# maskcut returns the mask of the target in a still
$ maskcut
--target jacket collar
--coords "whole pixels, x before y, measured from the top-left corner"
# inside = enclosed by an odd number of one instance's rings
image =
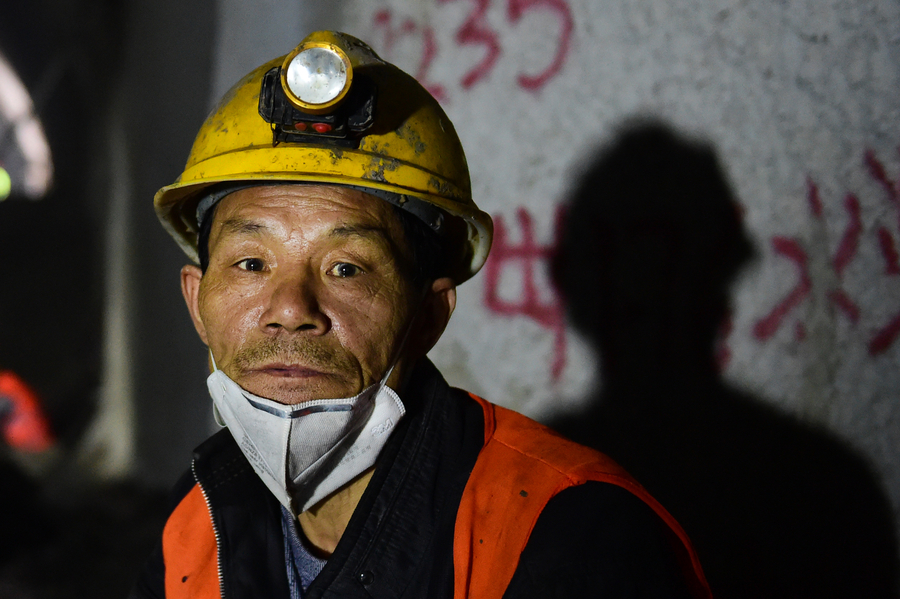
[[[325,597],[400,597],[409,586],[429,586],[429,594],[452,596],[452,562],[453,528],[459,500],[483,442],[483,417],[480,407],[461,392],[450,388],[430,361],[423,359],[413,372],[400,397],[408,411],[380,455],[374,473],[331,559],[304,595],[309,599]],[[211,506],[219,537],[226,599],[263,596],[288,598],[283,542],[278,503],[255,473],[228,432],[220,431],[195,451],[195,472]]]

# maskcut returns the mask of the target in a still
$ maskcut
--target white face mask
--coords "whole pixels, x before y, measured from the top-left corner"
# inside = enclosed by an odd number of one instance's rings
[[[367,388],[355,397],[339,399],[317,399],[294,405],[286,405],[249,393],[214,366],[214,372],[208,377],[207,384],[214,403],[217,421],[228,428],[251,465],[272,493],[295,517],[372,466],[395,426],[405,413],[405,408],[396,393],[385,384],[390,372],[379,382]]]

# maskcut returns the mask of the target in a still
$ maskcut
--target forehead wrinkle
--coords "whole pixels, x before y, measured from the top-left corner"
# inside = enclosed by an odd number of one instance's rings
[[[333,228],[329,233],[330,237],[338,238],[359,237],[365,239],[372,239],[388,241],[392,238],[384,227],[372,225],[344,224]]]
[[[220,228],[219,234],[254,235],[258,235],[269,230],[265,224],[250,219],[239,217],[231,217],[222,222]]]

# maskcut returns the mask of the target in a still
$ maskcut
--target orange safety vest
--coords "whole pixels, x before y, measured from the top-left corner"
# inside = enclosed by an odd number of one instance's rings
[[[165,526],[162,539],[163,555],[165,566],[165,595],[167,599],[220,599],[220,592],[217,543],[211,515],[199,484],[194,486],[172,513]]]
[[[638,483],[609,457],[568,440],[533,420],[472,395],[484,410],[485,442],[466,485],[457,513],[454,543],[454,599],[501,599],[518,565],[519,558],[542,511],[552,497],[567,488],[593,481],[611,483],[627,490],[645,502],[670,528],[674,536],[673,545],[693,595],[705,599],[712,597],[697,556],[686,534],[674,518]]]
[[[454,599],[500,599],[512,578],[523,550],[542,510],[553,496],[567,488],[591,481],[607,482],[628,490],[649,505],[671,529],[676,539],[673,545],[696,598],[710,598],[711,594],[696,555],[687,536],[671,515],[619,466],[605,455],[565,439],[537,422],[471,395],[484,408],[485,442],[464,490],[457,513],[454,540]],[[163,553],[165,565],[165,590],[167,599],[219,599],[220,593],[216,540],[211,518],[199,485],[195,485],[170,516],[163,533]]]

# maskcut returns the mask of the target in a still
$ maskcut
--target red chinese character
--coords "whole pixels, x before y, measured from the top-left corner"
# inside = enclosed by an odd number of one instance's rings
[[[810,293],[812,286],[808,266],[808,256],[797,239],[776,236],[771,239],[774,251],[795,263],[798,271],[798,282],[788,295],[777,304],[768,315],[756,322],[753,328],[753,335],[760,340],[766,340],[775,334],[788,314],[799,305]]]
[[[485,51],[484,57],[481,62],[464,75],[461,82],[463,88],[468,89],[487,76],[494,67],[501,54],[501,50],[498,35],[487,23],[486,14],[491,0],[473,0],[475,6],[455,35],[455,40],[461,45],[484,45]],[[445,3],[453,0],[438,0]]]
[[[495,232],[490,257],[485,266],[485,305],[490,311],[506,316],[524,315],[553,331],[555,335],[553,362],[551,366],[551,376],[554,381],[558,380],[564,370],[566,359],[566,348],[565,325],[562,308],[558,297],[554,293],[552,301],[542,301],[535,276],[536,268],[548,268],[554,244],[540,245],[535,240],[532,218],[526,209],[520,208],[516,214],[522,234],[522,241],[516,245],[510,243],[505,222],[501,216],[495,217]],[[515,301],[500,298],[499,283],[503,269],[510,267],[522,268],[522,292]],[[558,207],[554,216],[557,237],[561,226],[562,210]]]
[[[753,335],[763,342],[773,336],[781,326],[788,315],[803,302],[812,290],[812,282],[809,272],[809,258],[799,239],[780,236],[774,236],[771,241],[774,251],[795,263],[798,271],[798,281],[794,287],[767,315],[756,322],[753,328]],[[846,194],[844,204],[849,218],[843,236],[831,261],[831,267],[840,279],[849,264],[856,256],[862,231],[860,202],[854,194]],[[860,316],[859,308],[843,288],[839,287],[829,291],[827,295],[829,299],[852,323],[856,323]],[[807,184],[807,198],[812,215],[818,219],[822,218],[822,204],[817,185],[809,178]],[[795,338],[801,342],[806,336],[805,329],[801,323],[797,323],[795,330]]]
[[[554,14],[560,22],[560,32],[557,37],[557,48],[548,66],[542,71],[534,75],[520,74],[517,79],[519,86],[532,92],[538,90],[560,71],[569,51],[574,24],[574,20],[566,0],[507,0],[507,17],[510,23],[517,23],[526,12],[538,9],[543,9]],[[462,78],[461,84],[464,89],[470,89],[489,75],[501,57],[502,51],[498,33],[488,24],[487,13],[492,0],[472,0],[474,6],[455,35],[456,42],[462,46],[471,45],[484,47],[484,55],[480,62],[469,70]],[[454,0],[438,0],[444,3]]]
[[[859,200],[854,194],[848,194],[845,198],[845,208],[849,217],[848,225],[832,261],[832,266],[840,280],[848,264],[855,258],[862,232],[861,211]],[[860,314],[859,308],[842,288],[835,288],[828,293],[829,298],[835,306],[845,314],[852,323],[858,322]],[[814,189],[814,184],[810,184]]]
[[[435,38],[434,30],[428,26],[419,26],[411,19],[405,19],[399,27],[395,29],[392,24],[392,14],[390,10],[384,9],[374,14],[374,24],[385,29],[385,39],[384,52],[385,56],[389,56],[398,40],[404,37],[418,35],[422,37],[422,55],[416,72],[414,76],[425,89],[440,102],[446,102],[447,96],[444,86],[429,82],[429,71],[437,53],[437,44]]]
[[[520,74],[518,78],[519,85],[525,89],[535,91],[543,87],[547,81],[560,72],[569,50],[574,23],[570,8],[565,0],[508,0],[508,16],[510,21],[514,23],[519,21],[525,12],[534,9],[543,8],[556,14],[560,21],[561,27],[556,52],[550,64],[541,72],[535,75]]]

